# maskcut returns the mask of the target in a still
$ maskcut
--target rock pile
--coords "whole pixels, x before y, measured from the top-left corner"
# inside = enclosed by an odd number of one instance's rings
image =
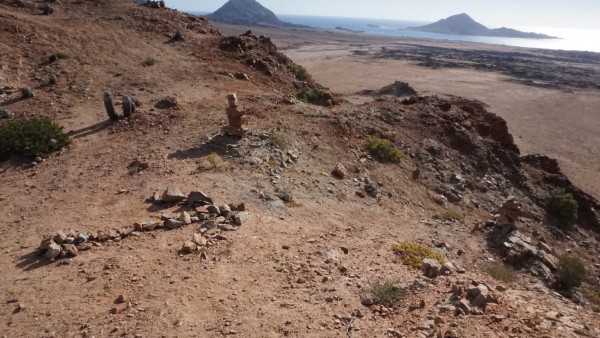
[[[485,284],[474,281],[467,283],[463,281],[457,281],[452,286],[452,293],[447,302],[449,305],[443,305],[438,308],[439,313],[453,311],[455,316],[464,315],[483,315],[489,303],[495,304],[499,304],[498,296]]]
[[[521,214],[521,205],[511,196],[501,207],[494,221],[487,222],[493,226],[488,238],[491,245],[497,247],[503,256],[505,261],[513,266],[530,268],[531,272],[546,282],[550,284],[554,282],[554,277],[553,273],[557,271],[558,260],[553,249],[545,243],[541,242],[534,244],[531,238],[518,231],[516,225],[518,218]]]
[[[155,194],[154,203],[176,203],[185,202],[190,210],[171,215],[163,215],[160,221],[137,222],[132,226],[112,229],[108,232],[99,231],[95,233],[78,232],[73,230],[65,231],[58,231],[50,235],[44,235],[38,249],[39,255],[51,260],[62,258],[69,258],[76,257],[80,252],[89,250],[96,246],[101,246],[103,242],[118,242],[130,236],[139,236],[140,233],[161,230],[174,230],[195,223],[202,223],[197,233],[192,240],[185,243],[181,251],[183,253],[190,253],[211,243],[212,240],[226,240],[225,236],[221,235],[221,231],[235,231],[250,218],[244,203],[236,204],[226,204],[218,206],[213,204],[213,199],[201,191],[192,191],[186,196],[174,187],[169,187],[161,194]]]
[[[442,265],[436,260],[428,258],[424,258],[421,266],[421,270],[427,278],[435,278],[439,276],[450,275],[455,269],[453,263],[447,262]]]

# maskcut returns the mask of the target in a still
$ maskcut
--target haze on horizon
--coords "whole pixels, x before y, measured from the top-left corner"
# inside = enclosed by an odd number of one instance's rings
[[[419,1],[373,0],[366,1],[350,0],[304,0],[298,1],[284,0],[257,0],[263,5],[279,15],[300,15],[389,19],[431,22],[459,13],[466,13],[479,22],[491,28],[506,27],[551,27],[577,29],[600,30],[600,21],[598,17],[600,10],[600,0],[571,0],[567,2],[563,0],[506,0],[502,1],[460,0],[427,0]],[[200,11],[213,12],[227,2],[227,0],[165,0],[168,6],[184,11]]]

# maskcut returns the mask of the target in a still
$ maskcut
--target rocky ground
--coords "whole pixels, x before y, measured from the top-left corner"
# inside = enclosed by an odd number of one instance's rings
[[[0,337],[218,337],[230,335],[244,337],[596,337],[600,331],[592,300],[584,291],[598,286],[598,202],[573,185],[553,160],[544,156],[520,156],[505,122],[476,101],[461,98],[373,96],[360,106],[331,95],[328,107],[299,102],[292,96],[305,85],[289,71],[292,61],[278,51],[268,38],[250,34],[226,39],[205,20],[167,9],[141,6],[123,0],[51,2],[51,14],[41,2],[13,1],[0,2],[0,105],[7,119],[42,115],[59,122],[71,136],[72,145],[32,165],[32,159],[18,158],[0,163],[2,222],[0,226],[1,270]],[[556,257],[565,251],[583,258],[590,273],[584,287],[568,294],[555,289]],[[580,219],[573,231],[563,231],[546,209],[550,193],[558,186],[570,191],[580,204]],[[249,134],[243,139],[222,135],[228,92],[236,92],[248,119]],[[117,98],[127,94],[142,103],[132,118],[109,122],[101,99],[107,89]],[[445,257],[445,266],[431,260],[413,267],[391,249],[394,243],[418,242]],[[364,147],[368,136],[386,137],[406,154],[398,163],[379,162]],[[382,282],[403,295],[399,302],[388,304],[370,292]],[[501,267],[513,278],[503,281],[490,270]],[[450,210],[465,217],[458,219],[439,217]],[[31,88],[34,97],[22,97],[21,87]]]

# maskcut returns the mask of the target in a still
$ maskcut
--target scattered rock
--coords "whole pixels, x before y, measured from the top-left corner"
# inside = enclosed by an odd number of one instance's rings
[[[115,304],[122,304],[128,301],[127,297],[124,295],[122,294],[118,296],[115,301]]]
[[[76,246],[73,244],[63,244],[62,246],[67,255],[71,257],[75,257],[78,255],[78,251]]]
[[[190,206],[194,206],[196,204],[208,204],[212,205],[214,203],[212,198],[210,197],[206,194],[201,191],[196,190],[191,192],[190,193],[187,198],[187,201]]]
[[[166,228],[171,230],[179,228],[183,226],[183,223],[180,221],[172,219],[167,219],[164,224]]]
[[[189,254],[197,250],[197,246],[194,242],[190,241],[186,241],[183,246],[181,250],[183,254]]]
[[[340,163],[338,163],[332,172],[333,176],[340,179],[343,179],[347,177],[348,173],[345,167]]]
[[[57,257],[61,254],[62,249],[60,245],[53,242],[49,244],[45,253],[46,254],[44,254],[47,259],[53,259]]]
[[[192,223],[190,214],[185,211],[184,211],[180,214],[179,221],[184,225],[188,225]]]
[[[161,197],[161,201],[167,203],[177,203],[183,201],[186,197],[181,191],[176,188],[171,186],[167,188],[164,192]]]
[[[438,276],[439,275],[442,268],[442,265],[437,261],[432,259],[426,258],[424,258],[422,264],[421,269],[426,277],[430,278],[434,278]]]
[[[206,246],[207,242],[207,239],[200,234],[194,234],[193,238],[193,242],[200,247],[202,247]]]
[[[245,222],[250,219],[250,214],[247,212],[238,212],[234,217],[234,223],[239,226],[240,226]]]

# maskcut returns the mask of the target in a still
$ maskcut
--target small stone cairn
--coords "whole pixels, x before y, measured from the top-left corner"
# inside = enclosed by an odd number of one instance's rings
[[[516,224],[521,213],[521,203],[517,202],[515,198],[511,196],[505,201],[495,217],[495,226],[489,235],[492,242],[499,247],[505,262],[511,265],[521,267],[527,267],[530,272],[550,284],[554,279],[554,274],[557,270],[558,266],[558,260],[555,252],[550,246],[543,242],[538,242],[537,246],[532,239],[518,230]]]
[[[232,93],[227,96],[228,100],[228,109],[227,107],[226,112],[228,119],[228,125],[223,127],[223,132],[226,134],[240,137],[244,137],[248,130],[242,126],[247,122],[244,117],[246,113],[245,113],[244,109],[240,106],[235,93]]]
[[[522,213],[521,208],[521,203],[517,202],[515,196],[510,196],[503,204],[499,210],[495,220],[497,225],[502,229],[502,234],[506,234],[516,229],[516,223],[519,217]]]

